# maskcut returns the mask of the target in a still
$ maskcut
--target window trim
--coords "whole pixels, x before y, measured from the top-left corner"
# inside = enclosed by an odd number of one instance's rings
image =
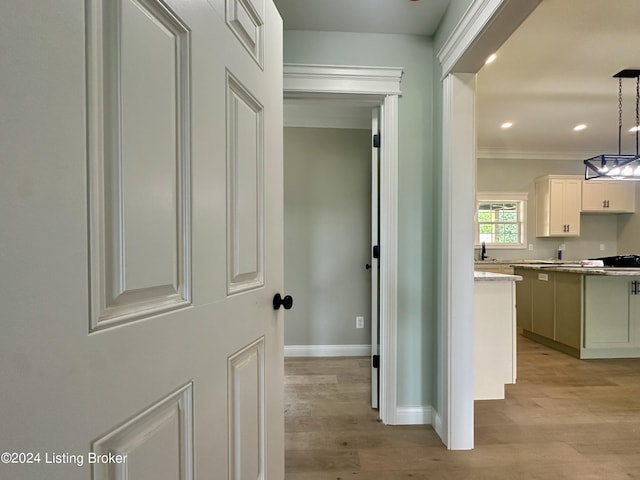
[[[474,215],[474,246],[479,249],[481,245],[479,237],[478,207],[480,202],[515,202],[520,203],[521,213],[522,232],[520,237],[521,242],[517,244],[506,244],[486,243],[486,248],[497,249],[527,249],[527,234],[528,212],[527,207],[528,197],[528,193],[520,192],[477,192],[476,197]]]

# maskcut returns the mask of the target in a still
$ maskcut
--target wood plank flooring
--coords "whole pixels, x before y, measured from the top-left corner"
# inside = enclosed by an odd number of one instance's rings
[[[579,360],[520,337],[518,341],[518,383],[507,387],[506,400],[478,401],[475,406],[476,448],[471,451],[448,451],[430,426],[386,426],[377,421],[377,412],[370,409],[369,362],[367,358],[322,358],[286,359],[285,452],[286,480],[427,480],[487,479],[558,480],[570,479],[591,480],[640,479],[640,359],[610,360]]]

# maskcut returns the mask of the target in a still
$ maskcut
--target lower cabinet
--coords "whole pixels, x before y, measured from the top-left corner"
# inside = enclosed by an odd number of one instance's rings
[[[551,347],[580,358],[625,358],[640,357],[640,276],[590,275],[543,270],[516,269],[516,273],[524,278],[516,287],[516,306],[518,326],[522,328],[525,336]]]
[[[506,384],[516,383],[517,361],[515,308],[515,289],[514,284],[519,282],[499,280],[501,281],[475,281],[474,298],[474,400],[504,399]]]
[[[640,312],[639,306],[640,298],[639,291],[640,277],[604,277],[588,276],[585,283],[585,314],[584,347],[591,349],[614,349],[621,348],[626,349],[640,347],[640,338],[637,331],[640,326],[638,319]]]
[[[583,286],[583,276],[569,273],[556,273],[555,275],[555,340],[576,349],[580,349],[581,337],[581,302]]]
[[[532,331],[532,285],[537,277],[537,272],[530,270],[516,269],[516,274],[522,277],[521,281],[516,282],[516,310],[517,328]]]
[[[545,298],[554,299],[555,279],[555,274],[548,272],[540,272],[532,283],[532,331],[541,336],[553,339],[555,338],[555,326],[554,301],[539,301],[539,299]]]

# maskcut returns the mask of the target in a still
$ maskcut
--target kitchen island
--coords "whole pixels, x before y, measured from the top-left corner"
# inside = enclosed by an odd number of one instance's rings
[[[495,399],[504,399],[504,385],[516,383],[516,333],[515,310],[515,283],[522,278],[516,275],[510,275],[487,272],[474,272],[474,399],[478,400]]]
[[[515,272],[523,278],[516,287],[517,323],[526,337],[581,359],[600,358],[629,358],[640,357],[640,269],[624,268],[582,267],[578,265],[527,265],[515,265]]]

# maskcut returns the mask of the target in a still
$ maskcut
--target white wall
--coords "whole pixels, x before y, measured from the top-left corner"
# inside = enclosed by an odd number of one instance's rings
[[[533,244],[535,250],[515,249],[488,249],[487,253],[490,258],[507,259],[545,259],[556,258],[558,248],[561,243],[566,244],[566,249],[563,253],[563,259],[572,260],[614,255],[618,253],[618,222],[630,215],[600,214],[581,214],[581,235],[576,238],[536,238],[535,233],[535,192],[534,181],[536,177],[551,174],[584,175],[584,166],[581,161],[488,159],[477,159],[477,192],[521,192],[528,193],[528,216],[527,244]],[[602,243],[606,250],[599,250]]]
[[[285,345],[349,345],[370,344],[371,306],[370,299],[371,271],[365,269],[365,264],[370,263],[371,201],[371,130],[320,128],[284,128],[284,202],[285,290],[295,298],[295,308],[286,314]],[[358,314],[365,317],[365,329],[356,329],[355,318]]]

